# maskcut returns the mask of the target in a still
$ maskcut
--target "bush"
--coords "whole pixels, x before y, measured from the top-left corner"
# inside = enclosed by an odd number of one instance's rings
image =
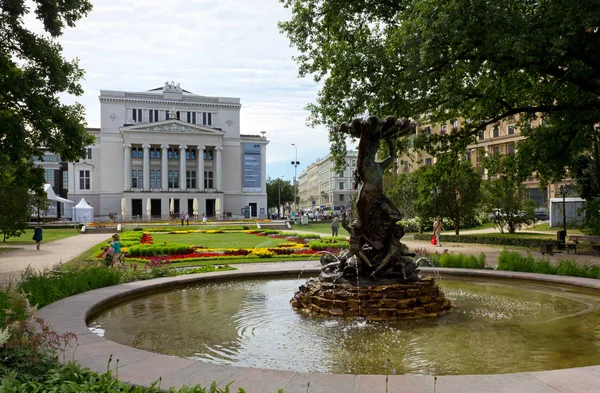
[[[436,264],[441,267],[456,268],[481,269],[485,269],[485,264],[486,258],[484,253],[481,253],[479,257],[473,255],[453,254],[448,253],[444,253],[435,258]]]
[[[578,264],[576,261],[566,260],[560,260],[557,265],[552,265],[548,260],[534,259],[530,254],[523,256],[517,252],[511,252],[504,250],[499,257],[498,270],[537,273],[579,277],[600,279],[600,267],[596,266],[587,266]]]
[[[295,237],[299,239],[321,239],[321,236],[317,234],[297,234]]]
[[[324,242],[316,240],[314,241],[309,242],[309,246],[312,250],[316,250],[321,251],[329,249],[342,249],[342,248],[346,249],[349,247],[349,243],[347,241],[331,242]]]
[[[134,231],[143,231],[143,228],[137,227],[132,230]]]
[[[191,253],[193,251],[190,245],[182,244],[175,244],[163,245],[157,244],[159,245],[138,245],[132,246],[128,248],[128,256],[133,257],[145,256],[176,255],[183,255]]]

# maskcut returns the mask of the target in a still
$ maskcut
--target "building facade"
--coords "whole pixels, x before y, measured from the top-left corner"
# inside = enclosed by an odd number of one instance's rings
[[[482,164],[484,156],[500,154],[515,154],[518,142],[524,138],[517,125],[518,116],[511,116],[500,122],[490,125],[476,136],[476,142],[467,147],[464,159],[471,162],[473,167],[477,169],[485,180],[488,176]],[[547,207],[549,198],[557,196],[560,185],[569,184],[569,179],[556,184],[550,184],[548,188],[542,188],[533,174],[524,183],[527,188],[529,195],[537,207]],[[398,172],[411,172],[423,166],[434,165],[436,158],[424,152],[413,152],[401,156],[398,160]],[[442,135],[450,133],[461,127],[463,120],[459,119],[451,122],[440,124],[433,124],[423,123],[417,128],[417,132],[427,134],[437,134]]]
[[[309,165],[305,170],[301,172],[298,178],[299,200],[299,207],[301,211],[312,211],[317,208],[320,211],[331,211],[335,216],[342,211],[351,209],[353,195],[357,192],[354,186],[353,172],[356,168],[356,164],[358,155],[358,151],[348,151],[346,155],[346,168],[341,171],[335,171],[335,165],[331,154]]]
[[[83,196],[94,209],[96,217],[100,219],[125,212],[128,219],[165,218],[183,213],[213,216],[241,217],[247,209],[252,217],[265,217],[267,205],[266,188],[266,137],[258,135],[244,135],[240,133],[240,114],[241,104],[239,98],[200,96],[184,90],[177,84],[167,82],[163,87],[143,92],[133,92],[101,90],[99,98],[101,107],[101,128],[89,130],[95,137],[95,144],[89,147],[86,159],[68,165],[68,199],[79,201]]]

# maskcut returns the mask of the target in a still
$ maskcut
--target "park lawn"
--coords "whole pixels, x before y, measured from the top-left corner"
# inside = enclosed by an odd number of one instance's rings
[[[550,228],[550,224],[547,222],[540,224],[522,230],[525,231],[546,231],[554,234],[558,231],[562,230],[564,228],[560,227],[556,227]],[[577,228],[571,228],[567,225],[567,234],[580,235],[584,234]]]
[[[291,231],[305,231],[326,234],[331,236],[331,229],[330,227],[331,223],[325,222],[309,222],[309,224],[305,225],[296,224],[292,226]],[[341,236],[349,236],[349,234],[342,226],[340,220],[338,235]]]
[[[50,242],[61,239],[66,238],[80,234],[80,230],[73,228],[43,228],[43,242]],[[33,234],[33,228],[31,228],[26,230],[26,232],[17,237],[12,237],[5,240],[2,244],[18,245],[27,244],[32,244],[36,243],[32,240]]]
[[[161,244],[165,242],[169,244],[175,243],[180,244],[186,244],[199,246],[201,245],[208,248],[263,248],[274,247],[281,243],[287,242],[287,239],[281,239],[271,238],[267,236],[258,236],[254,234],[248,234],[244,232],[236,233],[219,233],[213,234],[201,233],[179,234],[159,234],[155,233],[151,234],[154,244]]]

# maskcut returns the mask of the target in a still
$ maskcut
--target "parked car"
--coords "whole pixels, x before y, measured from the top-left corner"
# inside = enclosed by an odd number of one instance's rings
[[[535,211],[536,219],[542,221],[544,221],[549,220],[549,216],[548,211],[546,208],[537,208]]]

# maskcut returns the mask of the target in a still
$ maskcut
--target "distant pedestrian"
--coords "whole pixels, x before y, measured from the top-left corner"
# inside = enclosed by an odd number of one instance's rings
[[[185,213],[182,212],[180,216],[181,222],[181,226],[184,226],[185,217]]]
[[[332,236],[338,236],[339,227],[339,223],[337,217],[335,217],[332,222],[331,225]]]
[[[433,232],[435,236],[436,240],[436,245],[437,247],[441,247],[441,243],[440,238],[441,233],[444,229],[442,221],[440,217],[438,215],[435,220],[433,227]]]
[[[189,213],[186,213],[185,216],[186,221],[186,225],[189,226]]]
[[[202,222],[203,224],[207,224],[207,218],[206,213],[203,213]]]
[[[43,238],[43,230],[41,226],[42,225],[38,223],[36,227],[34,229],[33,239],[36,243],[36,249],[39,250],[40,250],[41,243]]]
[[[110,244],[110,253],[112,254],[113,258],[113,266],[115,266],[119,265],[120,261],[119,259],[121,254],[121,245],[118,234],[113,234],[112,238],[112,242]]]

